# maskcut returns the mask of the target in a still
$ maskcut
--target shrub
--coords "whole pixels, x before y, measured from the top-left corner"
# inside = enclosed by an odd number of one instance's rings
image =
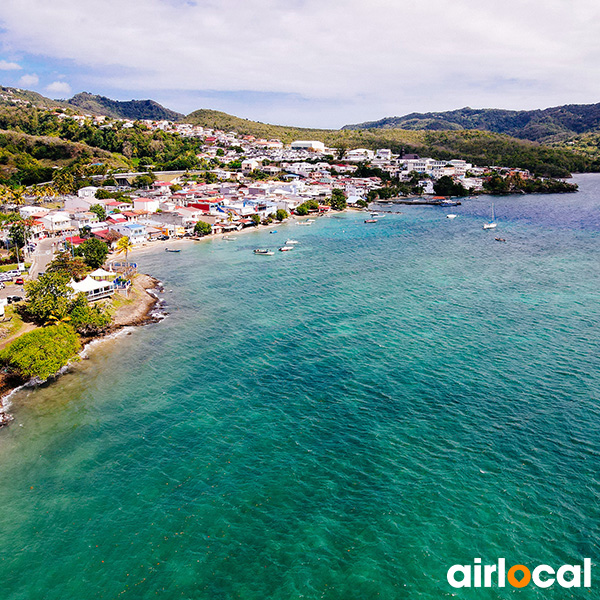
[[[59,371],[80,350],[80,344],[78,336],[70,326],[63,324],[59,324],[34,330],[19,337],[0,353],[0,361],[6,365],[12,373],[23,379],[29,379],[33,377],[38,377],[45,379]]]

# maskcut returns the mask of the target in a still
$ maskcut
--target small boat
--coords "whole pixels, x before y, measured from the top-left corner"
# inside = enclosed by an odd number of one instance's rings
[[[483,226],[483,230],[494,229],[497,227],[497,223],[495,222],[494,209],[494,204],[492,204],[492,214],[490,222],[484,224]]]
[[[255,249],[254,252],[254,254],[260,255],[264,255],[271,256],[275,253],[267,249]]]
[[[224,235],[222,239],[226,241],[235,241],[235,238],[231,236],[225,235]]]
[[[279,248],[279,251],[284,252],[289,251],[293,249],[293,246],[284,246]]]
[[[268,233],[273,234],[277,233],[277,230],[273,230]]]
[[[292,245],[300,243],[297,240],[289,239],[285,242],[286,247],[288,245]]]
[[[177,253],[181,252],[181,249],[177,249],[165,248],[165,250],[166,252]]]
[[[454,219],[459,215],[455,214],[448,214],[447,213],[446,218],[450,219]]]
[[[301,222],[298,222],[297,225],[311,226],[311,222],[309,221],[305,221]]]
[[[378,213],[374,212],[376,213],[371,213],[371,218],[384,218],[385,216],[384,214]]]
[[[506,242],[506,239],[499,237],[495,237],[495,241],[502,242]]]
[[[314,223],[315,221],[315,219],[309,219],[308,218],[307,223]]]
[[[376,223],[377,221],[377,219],[366,219],[365,218],[364,223]]]

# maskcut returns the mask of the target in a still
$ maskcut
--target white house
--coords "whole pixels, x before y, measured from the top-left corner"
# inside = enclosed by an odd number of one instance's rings
[[[109,229],[115,231],[122,236],[128,237],[133,244],[140,244],[147,240],[146,226],[137,223],[128,222],[124,223],[117,223],[110,226]]]
[[[71,223],[71,219],[69,213],[60,211],[50,213],[45,216],[38,219],[44,226],[49,235],[60,234],[64,232],[71,231],[75,229]]]
[[[160,207],[160,200],[156,198],[151,199],[145,198],[135,198],[133,202],[134,210],[143,210],[149,213],[155,213]]]
[[[51,211],[49,209],[37,206],[24,206],[19,208],[19,212],[20,216],[25,219],[34,218],[40,218],[46,215]]]
[[[96,191],[100,188],[98,188],[94,186],[86,186],[88,187],[83,187],[78,190],[78,197],[83,198],[95,198]]]

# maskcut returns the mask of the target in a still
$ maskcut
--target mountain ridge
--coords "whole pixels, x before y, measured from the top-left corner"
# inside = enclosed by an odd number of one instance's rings
[[[450,111],[419,113],[415,112],[402,116],[386,117],[374,121],[345,125],[341,130],[390,129],[399,129],[432,131],[449,130],[480,130],[509,135],[516,138],[545,143],[560,142],[571,137],[600,130],[600,103],[594,104],[570,104],[543,109],[527,110],[485,109],[475,109],[467,107]]]

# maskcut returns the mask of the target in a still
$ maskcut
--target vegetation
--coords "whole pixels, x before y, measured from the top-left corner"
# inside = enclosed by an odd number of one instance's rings
[[[116,246],[116,250],[117,254],[125,254],[126,263],[128,263],[128,253],[132,250],[134,246],[129,237],[123,236],[117,241]]]
[[[444,196],[466,196],[469,192],[462,184],[453,180],[452,177],[447,176],[443,176],[434,183],[434,191],[437,195]]]
[[[47,265],[46,273],[57,273],[68,277],[67,281],[71,279],[78,281],[84,278],[88,270],[88,267],[82,258],[72,256],[71,252],[67,251],[63,251],[56,254],[52,261]]]
[[[95,213],[98,217],[99,221],[105,221],[107,215],[105,210],[103,206],[99,204],[95,204],[91,206],[90,207],[90,212],[91,212]]]
[[[42,324],[46,322],[53,316],[59,318],[67,317],[69,310],[69,301],[73,290],[67,285],[70,279],[69,273],[63,272],[47,272],[36,280],[26,282],[24,286],[25,288],[26,300],[25,311],[30,318],[35,321]]]
[[[277,209],[277,210],[275,214],[275,218],[280,222],[287,218],[289,215],[287,211],[283,209]]]
[[[295,213],[300,216],[304,216],[308,215],[310,211],[317,211],[319,207],[318,201],[314,200],[308,200],[301,204],[295,209]]]
[[[345,193],[340,189],[335,189],[332,191],[331,204],[331,208],[334,210],[344,210],[347,206],[347,199]]]
[[[484,190],[491,194],[499,195],[515,193],[556,193],[573,192],[577,190],[577,185],[564,182],[552,179],[540,180],[542,179],[524,179],[517,174],[513,174],[503,177],[496,173],[484,181]]]
[[[0,362],[6,365],[10,373],[24,380],[34,377],[45,379],[56,373],[74,357],[80,348],[79,338],[73,328],[65,324],[57,324],[29,332],[19,337],[0,353]]]
[[[165,108],[156,102],[151,100],[116,101],[103,96],[95,95],[84,92],[76,95],[65,103],[69,105],[75,107],[86,113],[104,115],[115,118],[122,118],[136,120],[162,120],[177,121],[184,117],[182,114],[176,112]]]
[[[107,311],[103,310],[99,304],[90,305],[84,294],[81,293],[76,296],[70,307],[69,314],[70,322],[79,334],[86,336],[92,336],[100,334],[110,326],[111,319]]]
[[[194,228],[194,232],[196,236],[202,237],[208,235],[212,233],[212,228],[210,224],[206,222],[202,221],[198,221]]]
[[[95,238],[89,238],[75,249],[76,256],[82,257],[87,266],[93,269],[97,269],[103,265],[109,252],[109,248],[107,244]]]
[[[555,107],[542,110],[516,111],[511,110],[462,108],[457,110],[437,113],[414,113],[401,117],[390,117],[375,121],[347,126],[343,129],[361,130],[368,129],[394,129],[417,130],[484,130],[509,135],[527,140],[549,142],[579,134],[596,131],[600,128],[600,104],[592,105],[572,105]]]
[[[260,123],[239,118],[218,111],[200,110],[186,116],[186,121],[194,124],[266,138],[277,138],[288,143],[296,139],[314,139],[341,150],[362,147],[371,149],[389,148],[396,153],[413,153],[441,160],[461,158],[478,166],[495,165],[527,169],[540,176],[567,177],[570,173],[600,170],[600,162],[596,163],[588,157],[566,148],[556,148],[494,132],[471,129],[441,130],[375,129],[358,129],[327,130],[286,127]]]

